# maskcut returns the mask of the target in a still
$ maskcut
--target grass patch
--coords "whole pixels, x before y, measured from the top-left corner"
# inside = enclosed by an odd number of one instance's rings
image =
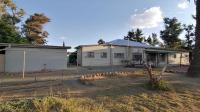
[[[172,90],[172,89],[166,81],[162,80],[157,80],[159,81],[149,81],[145,83],[145,87],[150,90],[155,90],[164,91],[168,91]]]
[[[53,97],[46,97],[44,98],[38,98],[31,100],[23,100],[8,102],[1,104],[0,105],[0,112],[106,112],[106,111],[101,104],[99,104],[90,99],[86,98],[72,99],[74,98],[68,99]]]
[[[199,91],[189,91],[180,93],[174,92],[159,92],[147,93],[145,92],[134,95],[120,96],[114,98],[112,97],[97,97],[93,99],[87,98],[71,98],[69,99],[54,97],[37,98],[30,100],[22,100],[9,102],[5,102],[0,104],[0,112],[133,112],[137,111],[142,112],[181,112],[186,111],[191,112],[195,112],[199,111],[200,107],[200,96]]]

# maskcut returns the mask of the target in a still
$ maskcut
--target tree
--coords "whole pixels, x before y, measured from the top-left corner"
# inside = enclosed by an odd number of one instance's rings
[[[24,16],[25,13],[23,9],[18,8],[15,3],[11,0],[1,0],[0,3],[0,17],[4,16],[8,16],[6,17],[11,20],[13,25],[14,25],[20,22],[22,20],[20,20],[22,16]]]
[[[124,40],[136,41],[135,40],[135,32],[136,31],[132,30],[128,32],[127,36],[124,36]]]
[[[160,42],[159,41],[156,33],[152,33],[152,46],[155,46],[160,44]]]
[[[50,20],[47,16],[44,15],[44,14],[34,13],[36,14],[29,16],[31,17],[26,20],[24,25],[23,26],[23,30],[24,34],[29,42],[29,43],[34,44],[44,44],[46,43],[46,39],[48,36],[49,35],[48,32],[43,30],[43,25],[51,21]]]
[[[24,15],[24,11],[22,9],[18,9],[16,5],[11,1],[13,0],[1,0],[0,3],[0,30],[1,28],[0,33],[0,42],[3,43],[26,43],[26,39],[24,38],[22,38],[20,31],[18,30],[19,28],[15,25],[21,21],[21,17]]]
[[[144,41],[150,45],[152,45],[152,39],[150,35],[149,36],[149,37]]]
[[[188,70],[188,75],[191,76],[200,76],[200,0],[195,0],[196,6],[196,22],[195,37],[196,35],[195,40],[195,46],[193,52],[193,58],[191,62],[190,66]]]
[[[144,39],[142,30],[138,29],[136,29],[135,34],[135,38],[137,42],[142,42]]]
[[[180,41],[179,36],[183,30],[181,27],[181,22],[180,24],[176,18],[169,19],[171,18],[164,18],[165,29],[160,32],[161,39],[163,40],[166,47],[171,48],[180,48],[181,46],[181,39]]]
[[[194,29],[194,25],[183,25],[185,32],[186,32],[185,37],[185,43],[184,48],[188,50],[192,50],[194,48],[195,34]]]
[[[104,44],[105,44],[105,41],[103,39],[99,39],[98,42],[99,45]]]
[[[128,32],[127,36],[124,37],[125,40],[127,40],[139,42],[143,42],[144,39],[142,30],[137,28],[136,31],[132,30]]]
[[[8,23],[10,22],[0,19],[0,30],[1,28],[0,33],[0,43],[20,43],[20,37],[21,39],[20,33],[16,30],[15,26],[14,26],[11,24]]]
[[[159,45],[160,42],[159,41],[157,37],[157,34],[156,33],[152,33],[151,37],[149,34],[149,37],[144,41],[150,45],[154,46]]]

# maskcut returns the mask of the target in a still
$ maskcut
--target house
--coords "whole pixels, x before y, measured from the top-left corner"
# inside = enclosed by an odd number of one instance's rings
[[[168,49],[159,47],[154,47],[146,44],[127,40],[118,39],[101,45],[96,44],[92,45],[81,45],[77,47],[77,60],[79,65],[82,66],[105,66],[120,65],[124,65],[128,63],[134,64],[134,65],[143,63],[143,61],[152,64],[157,67],[167,65],[165,64],[172,65],[189,65],[189,52],[181,50]]]
[[[16,44],[12,44],[0,43],[0,72],[32,72],[44,70],[62,70],[67,68],[67,49],[70,49],[70,47],[57,46],[41,45],[30,45]]]

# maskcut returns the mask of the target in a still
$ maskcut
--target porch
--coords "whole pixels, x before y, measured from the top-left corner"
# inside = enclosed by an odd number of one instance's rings
[[[154,67],[162,67],[166,65],[166,63],[167,65],[169,61],[168,60],[169,53],[165,52],[159,52],[153,51],[155,52],[150,51],[152,52],[146,51],[145,54],[146,54],[146,58],[145,62],[147,62],[147,64],[150,64]]]
[[[171,56],[176,55],[177,52],[173,51],[162,50],[152,49],[146,49],[144,52],[145,56],[144,61],[148,63],[149,64],[150,64],[155,67],[162,67],[168,64],[170,64],[170,62]],[[177,58],[178,60],[181,60],[182,56],[180,56],[180,58],[181,59]]]

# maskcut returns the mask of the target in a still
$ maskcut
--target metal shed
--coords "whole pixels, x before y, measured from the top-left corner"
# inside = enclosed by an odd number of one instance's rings
[[[59,46],[39,45],[34,45],[14,44],[10,44],[0,43],[0,72],[32,72],[46,70],[62,70],[67,68],[67,49],[70,49],[70,47],[63,46]]]

